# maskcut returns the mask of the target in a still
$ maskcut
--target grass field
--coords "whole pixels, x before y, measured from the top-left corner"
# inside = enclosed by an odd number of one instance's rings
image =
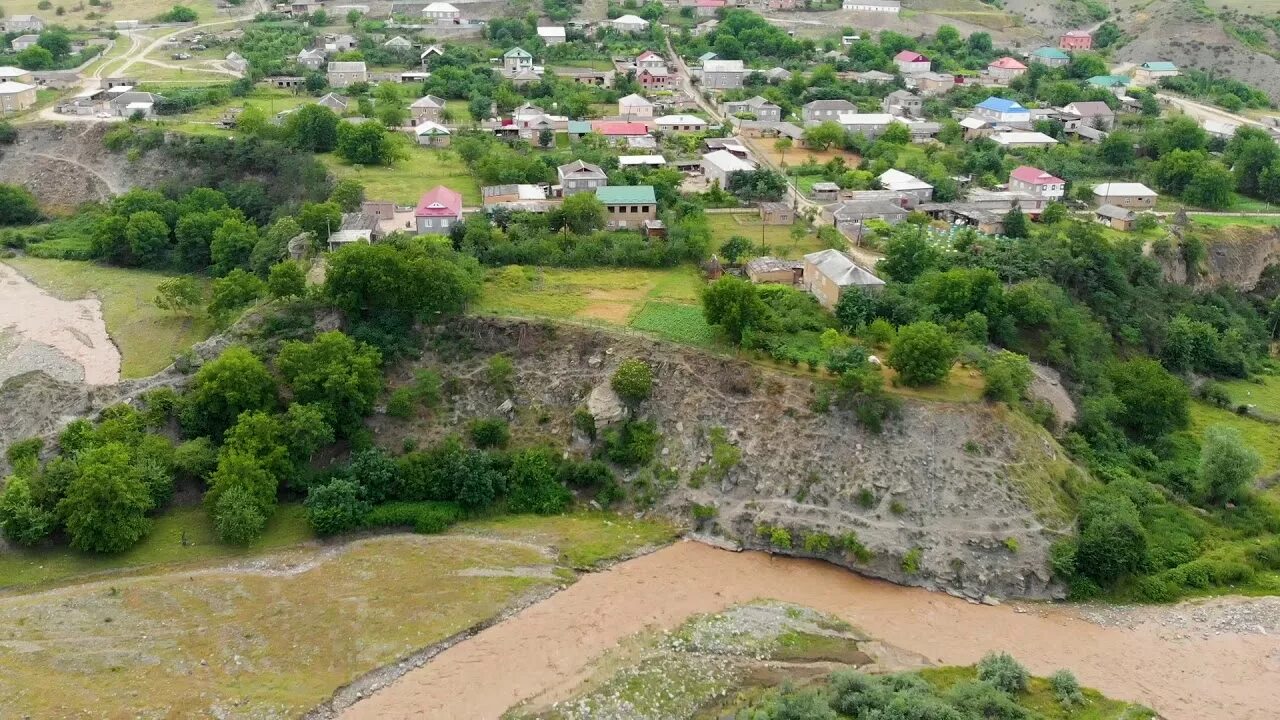
[[[269,117],[282,111],[316,101],[315,98],[305,94],[296,95],[286,90],[258,86],[252,92],[242,97],[233,97],[225,104],[199,108],[190,113],[178,116],[177,119],[193,122],[213,122],[219,120],[228,109],[239,108],[256,107],[267,113]]]
[[[1255,419],[1239,415],[1229,410],[1219,408],[1200,402],[1193,402],[1190,407],[1191,425],[1190,430],[1198,438],[1202,437],[1206,428],[1212,425],[1221,424],[1236,429],[1240,434],[1245,444],[1260,454],[1263,464],[1260,474],[1267,475],[1280,471],[1280,426]]]
[[[113,0],[110,7],[105,5],[94,6],[69,3],[65,4],[66,16],[56,17],[53,9],[43,10],[39,8],[40,0],[5,0],[3,5],[6,17],[21,14],[35,14],[50,22],[70,27],[85,25],[96,25],[110,26],[114,21],[128,19],[149,20],[170,10],[176,3],[171,0]],[[201,19],[211,18],[215,13],[216,3],[212,0],[183,0],[180,4],[195,10]],[[90,11],[104,16],[97,20],[84,19]],[[237,10],[240,15],[246,10]]]
[[[298,717],[327,698],[336,688],[369,671],[392,662],[493,617],[531,591],[549,589],[573,576],[568,567],[590,564],[673,538],[668,525],[599,514],[548,517],[511,518],[465,525],[444,536],[386,535],[339,543],[295,545],[239,565],[111,578],[35,594],[0,597],[0,620],[7,629],[0,665],[8,691],[0,696],[0,717]]]
[[[1264,226],[1280,226],[1280,215],[1258,216],[1241,216],[1219,215],[1190,214],[1189,218],[1196,224],[1214,228],[1243,225]]]
[[[708,214],[708,220],[713,236],[713,246],[717,247],[736,235],[750,240],[757,249],[758,254],[769,254],[788,259],[797,259],[808,253],[824,249],[824,245],[818,238],[816,233],[806,229],[807,234],[797,242],[791,238],[791,225],[765,225],[760,222],[758,213],[736,213]],[[798,222],[803,228],[805,223]],[[767,252],[760,248],[767,248]]]
[[[1219,381],[1217,384],[1224,388],[1235,405],[1255,405],[1257,410],[1263,414],[1280,417],[1280,376],[1257,376],[1256,381],[1252,379],[1246,380]]]
[[[509,267],[490,272],[481,295],[473,309],[480,313],[541,317],[628,326],[647,302],[654,301],[695,306],[702,280],[691,266],[666,270],[601,269],[581,270]]]
[[[96,297],[101,301],[107,330],[120,350],[122,357],[122,378],[135,378],[150,375],[169,365],[175,356],[211,334],[214,328],[207,319],[182,316],[157,308],[153,302],[158,284],[172,276],[154,272],[110,267],[82,261],[44,259],[24,257],[6,261],[52,294],[69,300]]]
[[[350,165],[329,153],[318,156],[328,169],[340,179],[351,178],[365,185],[365,194],[368,199],[387,200],[406,205],[416,205],[421,195],[437,185],[445,185],[462,194],[464,205],[473,207],[482,204],[479,187],[469,170],[456,154],[446,151],[425,149],[411,144],[404,138],[408,155],[406,159],[397,161],[392,167]]]

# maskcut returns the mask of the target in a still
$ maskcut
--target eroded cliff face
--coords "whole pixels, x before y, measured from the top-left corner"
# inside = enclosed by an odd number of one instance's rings
[[[471,418],[507,415],[516,443],[543,440],[587,456],[597,445],[573,428],[573,411],[589,408],[602,423],[619,413],[604,391],[617,364],[629,357],[643,358],[654,370],[654,394],[633,413],[656,424],[664,437],[653,465],[624,477],[630,496],[698,532],[738,546],[825,559],[875,577],[969,595],[1046,598],[1062,593],[1047,569],[1050,544],[1072,531],[1070,493],[1086,480],[1047,433],[1002,406],[905,401],[902,415],[878,435],[864,430],[848,412],[813,410],[819,384],[809,377],[795,376],[634,336],[616,335],[578,327],[469,317],[436,330],[423,360],[399,369],[396,382],[407,382],[418,367],[434,367],[448,379],[446,402],[433,415],[405,422],[381,416],[371,422],[381,445],[398,450],[407,437],[426,444],[461,430]],[[487,382],[486,363],[496,352],[509,355],[517,367],[513,393],[498,392]],[[736,446],[739,460],[726,470],[717,466],[713,450]],[[860,558],[840,540],[853,534],[869,552]],[[694,505],[713,509],[713,518],[693,519]],[[774,528],[786,529],[791,544],[779,543]]]
[[[1189,271],[1184,252],[1184,243],[1176,238],[1169,252],[1152,254],[1161,266],[1165,279],[1170,282],[1202,288],[1224,285],[1248,292],[1257,289],[1267,269],[1274,265],[1280,265],[1280,228],[1242,225],[1215,229],[1211,232],[1194,231],[1195,236],[1205,244],[1205,257],[1194,276]]]

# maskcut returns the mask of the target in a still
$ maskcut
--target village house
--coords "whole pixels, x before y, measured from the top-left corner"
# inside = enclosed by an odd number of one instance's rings
[[[934,190],[933,186],[907,173],[894,169],[888,169],[877,178],[881,188],[901,195],[905,200],[904,206],[909,208],[921,203],[925,203],[932,200]]]
[[[799,0],[768,0],[767,6],[770,11],[789,11],[797,9],[799,5]]]
[[[793,77],[793,73],[781,67],[774,67],[764,73],[765,77],[770,83],[779,84],[788,81]]]
[[[1091,49],[1093,40],[1090,32],[1083,30],[1072,30],[1060,35],[1058,49],[1067,50],[1086,50]]]
[[[562,26],[541,26],[537,28],[538,36],[546,46],[551,46],[561,44],[566,42],[566,29]]]
[[[840,187],[837,183],[828,181],[821,181],[813,184],[810,191],[811,196],[815,201],[822,202],[833,202],[839,199]]]
[[[408,50],[413,47],[413,43],[402,36],[396,36],[383,43],[383,47],[392,50]]]
[[[350,102],[347,98],[332,93],[328,93],[318,100],[316,104],[327,108],[340,115],[346,112]]]
[[[1148,61],[1134,69],[1134,80],[1144,84],[1153,84],[1162,78],[1179,76],[1180,72],[1175,63],[1164,61]]]
[[[856,113],[859,108],[848,100],[837,99],[835,100],[815,100],[804,105],[802,109],[802,119],[806,126],[816,125],[826,121],[838,121],[839,115],[846,113]]]
[[[701,166],[703,174],[709,183],[718,182],[721,188],[727,188],[730,175],[736,172],[750,172],[756,169],[755,164],[736,155],[726,150],[722,149],[707,153],[702,156]]]
[[[734,89],[742,87],[746,68],[741,60],[723,60],[713,59],[702,63],[702,84],[705,89]]]
[[[795,219],[795,213],[792,207],[784,202],[776,202],[770,201],[759,203],[759,209],[761,222],[765,225],[790,225],[794,223]]]
[[[11,46],[14,52],[20,52],[25,50],[38,44],[39,36],[35,34],[26,34],[14,38],[11,42]]]
[[[533,55],[519,47],[514,47],[505,52],[502,57],[503,73],[507,75],[514,75],[522,71],[532,71],[534,66]]]
[[[601,87],[611,87],[615,73],[611,70],[598,70],[578,68],[556,68],[554,72],[556,76],[567,78],[579,84]]]
[[[33,15],[22,14],[20,15],[15,15],[3,20],[3,27],[5,33],[29,32],[38,33],[43,31],[45,27],[44,21],[37,16]]]
[[[425,48],[419,55],[420,62],[425,66],[428,61],[429,60],[434,57],[444,57],[444,50],[438,45],[434,44]]]
[[[705,35],[715,29],[719,24],[719,20],[714,18],[697,24],[693,29],[692,35],[696,37]]]
[[[636,75],[636,79],[643,89],[647,91],[657,91],[671,89],[675,83],[674,76],[665,68],[645,68],[640,70]]]
[[[832,249],[828,249],[804,255],[803,280],[807,290],[828,310],[834,310],[840,299],[842,293],[850,289],[877,291],[883,288],[884,282],[870,272],[860,267],[844,254]]]
[[[1025,126],[1031,124],[1031,116],[1030,111],[1016,101],[992,96],[975,106],[971,114],[975,117],[993,124],[1021,125]]]
[[[358,83],[368,83],[367,67],[364,61],[329,62],[327,69],[328,84],[335,88],[342,88]]]
[[[884,112],[895,116],[918,117],[923,116],[923,98],[906,90],[900,89],[892,92],[883,99],[881,106]]]
[[[434,147],[447,147],[451,139],[451,131],[437,122],[429,120],[416,123],[414,130],[414,135],[418,145]]]
[[[1136,222],[1136,212],[1113,204],[1103,204],[1094,211],[1094,217],[1097,222],[1117,230],[1126,231],[1132,230]]]
[[[901,2],[898,0],[842,0],[842,4],[841,8],[846,11],[869,12],[878,13],[899,14],[901,9]]]
[[[903,222],[910,211],[902,206],[901,197],[891,193],[892,200],[879,195],[891,195],[886,193],[876,193],[874,197],[859,197],[839,204],[832,210],[833,224],[845,237],[859,238],[867,221],[877,220],[892,226]]]
[[[781,107],[758,95],[747,100],[726,102],[722,104],[722,109],[726,114],[736,116],[742,114],[752,115],[757,120],[763,122],[781,122]]]
[[[370,244],[373,240],[373,231],[370,229],[340,229],[331,233],[327,240],[327,246],[329,251],[335,251],[347,245],[358,243]]]
[[[0,66],[0,81],[6,81],[31,84],[33,81],[33,75],[31,71],[16,67],[10,66]]]
[[[650,119],[654,117],[654,106],[652,102],[638,94],[631,94],[618,100],[618,115],[626,120],[643,119]]]
[[[707,18],[714,17],[718,11],[726,6],[726,0],[695,0],[695,13],[697,17]]]
[[[432,2],[424,7],[421,12],[422,18],[427,21],[438,25],[445,24],[459,24],[461,17],[461,13],[459,9],[450,3],[444,2]]]
[[[1151,208],[1155,206],[1158,195],[1155,191],[1140,183],[1132,182],[1121,182],[1117,183],[1104,183],[1097,185],[1093,188],[1093,199],[1100,206],[1109,204],[1127,208]]]
[[[1099,101],[1079,101],[1068,104],[1062,108],[1063,112],[1079,117],[1081,124],[1098,130],[1109,131],[1114,126],[1115,118],[1115,113],[1106,103]]]
[[[659,117],[654,120],[657,129],[666,133],[683,132],[703,132],[707,126],[707,122],[701,118],[691,114],[674,114]]]
[[[28,84],[0,78],[0,115],[4,115],[25,110],[36,103],[36,86]]]
[[[646,223],[656,221],[657,207],[656,197],[653,186],[605,186],[596,189],[596,197],[606,208],[607,227],[611,229],[624,229],[628,228],[643,229]]]
[[[1008,186],[1011,191],[1021,192],[1052,201],[1060,201],[1065,193],[1065,181],[1037,168],[1029,166],[1021,166],[1011,171]]]
[[[441,122],[441,118],[446,102],[443,98],[427,95],[413,102],[409,107],[410,115],[415,124],[428,121],[435,122]]]
[[[1031,62],[1036,62],[1051,67],[1060,67],[1069,64],[1071,59],[1067,53],[1057,48],[1045,46],[1032,52],[1029,58]]]
[[[302,89],[305,85],[305,78],[298,76],[273,76],[268,79],[272,86],[277,89],[298,90]]]
[[[417,234],[448,234],[452,227],[462,220],[462,198],[461,194],[440,184],[422,195],[414,214]]]
[[[951,74],[932,72],[925,72],[907,76],[904,81],[907,87],[914,90],[923,96],[930,96],[944,93],[949,91],[957,85],[957,77]]]
[[[667,161],[663,155],[659,154],[651,155],[625,155],[617,157],[619,168],[636,167],[641,167],[656,168],[665,166]]]
[[[1209,119],[1201,120],[1201,126],[1210,137],[1214,138],[1227,140],[1234,136],[1239,127],[1238,124]]]
[[[557,176],[558,182],[561,187],[561,194],[566,197],[582,192],[595,192],[595,190],[608,184],[607,175],[600,167],[580,160],[557,167]]]
[[[801,283],[804,264],[803,261],[786,260],[768,256],[751,259],[744,268],[747,277],[752,283],[761,284],[772,284],[795,285]]]
[[[353,50],[358,47],[358,41],[353,35],[347,34],[343,34],[324,41],[323,49],[328,53],[338,53]]]
[[[1004,84],[1025,73],[1028,69],[1026,65],[1019,61],[1011,57],[1006,56],[998,59],[988,64],[987,68],[988,76],[998,82]]]
[[[891,124],[898,119],[887,113],[842,113],[837,116],[837,121],[846,131],[861,134],[869,139],[876,139],[885,132]]]
[[[635,58],[635,63],[637,70],[667,70],[667,65],[665,59],[657,53],[651,50],[646,50]]]
[[[632,14],[627,14],[610,21],[611,25],[617,32],[631,34],[646,32],[649,26],[649,21]]]
[[[137,115],[144,117],[151,117],[154,113],[154,106],[161,96],[148,92],[135,91],[127,86],[122,86],[114,89],[108,101],[107,107],[112,115],[122,117],[133,117]]]
[[[1087,78],[1086,83],[1091,86],[1103,88],[1109,90],[1118,97],[1124,96],[1126,89],[1131,83],[1131,78],[1121,75],[1100,75]]]
[[[925,56],[917,52],[909,50],[903,50],[894,56],[893,61],[901,73],[905,75],[927,72],[931,71],[931,61]]]
[[[325,63],[326,59],[324,53],[317,49],[304,49],[298,53],[296,60],[298,64],[312,70],[319,70]]]
[[[1037,147],[1048,147],[1058,144],[1057,140],[1050,136],[1040,132],[1030,131],[1003,131],[991,133],[990,137],[996,144],[1006,148]]]
[[[532,212],[547,212],[557,205],[558,201],[548,200],[545,186],[530,184],[503,184],[505,185],[488,186],[481,188],[483,206],[487,210],[500,207],[515,211]]]

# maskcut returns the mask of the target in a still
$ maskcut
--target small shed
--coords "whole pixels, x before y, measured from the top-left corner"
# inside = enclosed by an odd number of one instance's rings
[[[1095,221],[1117,230],[1124,231],[1132,230],[1136,222],[1136,214],[1131,210],[1111,204],[1103,204],[1095,210]]]
[[[754,283],[770,283],[790,285],[799,285],[803,279],[803,261],[786,260],[769,256],[764,256],[749,261],[745,267],[746,274],[749,280]]]
[[[822,202],[836,202],[839,198],[840,189],[839,185],[833,182],[823,181],[814,183],[811,189],[811,194],[814,200]]]
[[[761,202],[759,206],[760,217],[763,225],[790,225],[794,223],[795,217],[794,211],[790,206],[783,202]]]

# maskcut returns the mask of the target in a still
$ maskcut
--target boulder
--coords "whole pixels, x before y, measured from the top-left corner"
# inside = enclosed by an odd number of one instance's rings
[[[627,409],[609,382],[605,381],[593,388],[587,400],[587,410],[593,417],[598,428],[622,422],[627,417]]]

